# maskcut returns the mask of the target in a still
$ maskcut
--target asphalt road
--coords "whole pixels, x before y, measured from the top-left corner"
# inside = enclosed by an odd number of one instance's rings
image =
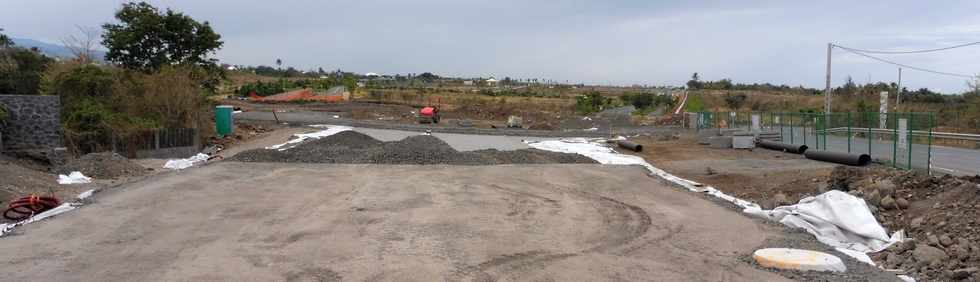
[[[912,168],[926,169],[930,155],[929,146],[922,144],[910,144],[911,156],[909,150],[897,149],[893,146],[893,137],[889,135],[880,138],[876,135],[871,138],[870,149],[868,138],[852,137],[850,141],[850,152],[857,153],[870,153],[872,158],[886,160],[890,166],[895,159],[895,164],[906,169],[911,161]],[[980,174],[980,150],[974,150],[933,145],[931,149],[932,170],[957,175],[975,175]],[[808,129],[804,139],[803,129],[797,128],[791,131],[787,128],[783,128],[783,142],[798,144],[806,144],[815,150],[817,141],[812,129]],[[830,135],[826,136],[826,148],[831,151],[848,152],[849,143],[847,136]],[[824,148],[823,140],[820,140],[820,149]]]
[[[22,227],[18,235],[0,239],[0,272],[7,281],[490,281],[503,280],[542,281],[786,281],[782,276],[753,267],[740,258],[782,233],[730,210],[651,178],[640,167],[591,165],[441,166],[326,165],[224,162],[174,173],[163,174],[98,195],[96,203],[54,219]]]

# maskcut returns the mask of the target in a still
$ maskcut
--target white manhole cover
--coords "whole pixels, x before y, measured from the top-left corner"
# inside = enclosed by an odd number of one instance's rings
[[[769,248],[765,249],[760,249],[754,252],[753,257],[761,266],[782,269],[824,271],[845,272],[846,268],[841,259],[833,255],[821,252],[797,249],[777,248]]]

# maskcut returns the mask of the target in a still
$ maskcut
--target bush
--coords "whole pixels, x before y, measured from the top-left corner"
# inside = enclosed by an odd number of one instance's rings
[[[76,110],[76,107],[82,106],[84,101],[94,98],[102,98],[99,100],[107,100],[111,95],[113,85],[115,81],[115,76],[113,72],[107,69],[93,65],[70,63],[62,63],[50,68],[43,76],[42,85],[43,94],[48,95],[57,95],[61,97],[63,115],[67,117],[72,112]]]
[[[14,94],[35,95],[40,93],[39,87],[42,75],[45,70],[53,60],[37,52],[27,49],[13,47],[15,48],[0,48],[0,93],[5,94]]]
[[[192,79],[191,75],[193,71],[190,67],[164,67],[158,72],[149,74],[135,73],[130,73],[128,78],[122,80],[113,87],[113,101],[117,101],[117,106],[121,113],[145,122],[131,122],[130,124],[139,127],[139,125],[156,125],[168,128],[210,128],[210,109],[206,97],[206,93],[198,81]]]
[[[604,108],[612,103],[612,99],[610,98],[603,97],[600,93],[595,91],[592,91],[585,94],[576,97],[576,111],[577,111],[583,114],[589,114],[597,112],[603,110]]]
[[[735,111],[741,108],[741,107],[747,99],[746,95],[741,93],[737,94],[727,93],[724,99],[726,103],[730,110]]]

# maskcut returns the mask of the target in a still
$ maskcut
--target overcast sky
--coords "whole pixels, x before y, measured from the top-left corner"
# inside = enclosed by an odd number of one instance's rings
[[[827,42],[863,49],[898,50],[941,47],[980,40],[980,1],[620,1],[521,1],[517,0],[485,1],[440,0],[389,1],[249,0],[165,0],[148,2],[184,12],[198,20],[210,22],[226,43],[216,56],[227,64],[274,65],[275,58],[282,58],[285,64],[306,70],[318,67],[358,72],[399,73],[433,72],[441,75],[554,79],[560,81],[608,84],[682,85],[694,71],[711,80],[730,78],[737,82],[765,82],[823,88]],[[113,14],[124,0],[0,0],[0,25],[9,36],[57,43],[59,39],[76,32],[74,25],[97,27],[113,19]],[[953,73],[980,74],[980,45],[956,50],[920,55],[892,55],[887,58],[911,65]],[[858,82],[896,80],[897,68],[836,50],[834,57],[833,84],[840,84],[848,74]],[[964,78],[947,77],[909,70],[904,72],[902,83],[910,88],[928,87],[946,92],[959,92],[965,89]]]

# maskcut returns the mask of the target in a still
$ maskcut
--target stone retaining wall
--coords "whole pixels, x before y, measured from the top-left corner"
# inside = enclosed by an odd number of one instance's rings
[[[7,151],[49,149],[63,147],[60,97],[56,96],[28,95],[0,95],[0,105],[7,109],[9,115],[4,125],[0,125],[0,132],[2,132],[2,146],[0,150]]]

